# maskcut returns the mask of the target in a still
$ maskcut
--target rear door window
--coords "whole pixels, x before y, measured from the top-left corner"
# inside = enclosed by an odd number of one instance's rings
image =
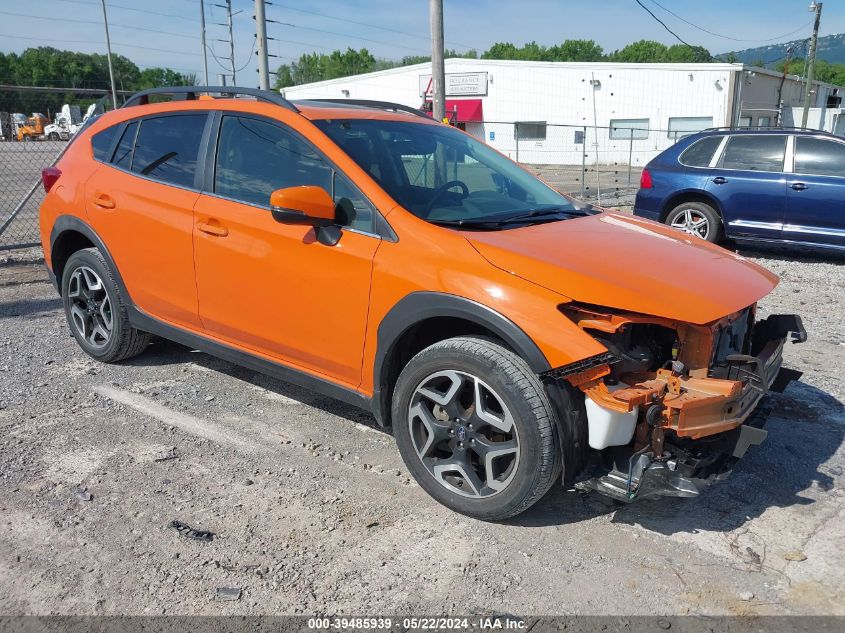
[[[184,187],[193,187],[196,173],[199,149],[207,116],[207,114],[198,114],[165,116],[141,120],[131,164],[131,171],[153,179]]]
[[[720,161],[719,167],[725,169],[774,172],[782,172],[783,168],[787,135],[738,135],[729,138],[724,152]]]
[[[795,143],[795,174],[845,177],[845,144],[829,140],[800,136],[796,136]]]
[[[714,154],[723,140],[724,136],[713,136],[700,139],[682,152],[679,159],[682,165],[693,167],[708,167],[712,159]]]

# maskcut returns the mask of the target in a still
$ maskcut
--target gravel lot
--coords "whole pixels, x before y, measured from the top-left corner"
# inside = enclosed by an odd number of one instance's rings
[[[508,612],[518,614],[845,614],[845,418],[842,376],[845,371],[845,264],[804,258],[797,261],[747,253],[783,277],[781,285],[761,306],[768,311],[799,311],[811,340],[786,348],[786,363],[806,374],[777,399],[768,440],[749,454],[729,480],[694,500],[666,500],[621,506],[599,496],[556,488],[528,513],[508,523],[486,524],[454,514],[434,502],[411,482],[389,435],[377,429],[370,415],[171,343],[157,343],[135,360],[116,366],[100,365],[86,357],[68,334],[58,301],[34,252],[16,252],[0,266],[0,612],[6,614],[118,614],[441,613]],[[211,543],[189,540],[168,525],[175,519],[216,535]],[[222,600],[216,592],[223,587],[241,589],[239,600]]]

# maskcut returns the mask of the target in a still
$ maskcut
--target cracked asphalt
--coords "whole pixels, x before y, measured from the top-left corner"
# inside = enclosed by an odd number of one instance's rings
[[[776,400],[767,441],[748,455],[729,480],[692,500],[671,499],[621,506],[600,496],[555,488],[529,512],[507,523],[483,523],[453,513],[435,503],[409,478],[390,435],[376,428],[370,414],[174,344],[157,341],[144,355],[120,365],[100,365],[83,354],[68,333],[59,302],[34,251],[15,252],[0,264],[0,613],[5,614],[467,614],[471,613],[669,615],[845,614],[845,418],[842,376],[845,371],[845,264],[746,252],[783,277],[780,287],[761,304],[767,312],[800,312],[811,340],[786,348],[786,364],[806,373]],[[170,525],[174,519],[215,535],[210,542],[191,540]]]

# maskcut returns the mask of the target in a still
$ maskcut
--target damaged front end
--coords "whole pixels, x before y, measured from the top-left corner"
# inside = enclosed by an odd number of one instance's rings
[[[661,496],[695,497],[706,483],[724,478],[750,446],[760,444],[767,436],[763,428],[771,406],[766,395],[771,391],[781,391],[801,373],[782,368],[782,349],[788,339],[795,343],[806,341],[806,333],[798,315],[773,315],[756,322],[754,305],[704,326],[644,315],[625,313],[597,306],[570,303],[561,306],[560,310],[608,349],[607,353],[547,372],[545,379],[564,380],[584,393],[589,446],[599,451],[593,465],[586,470],[580,484],[622,501]]]

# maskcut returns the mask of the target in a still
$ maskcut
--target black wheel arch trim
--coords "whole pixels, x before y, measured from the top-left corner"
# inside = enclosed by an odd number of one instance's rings
[[[388,377],[389,361],[393,354],[397,343],[410,328],[432,318],[446,317],[459,318],[488,329],[501,339],[526,361],[537,375],[552,369],[545,356],[533,340],[511,320],[489,307],[470,299],[446,293],[419,291],[407,295],[393,306],[379,324],[377,336],[377,348],[374,366],[374,391],[372,401],[372,409],[378,423],[382,426],[389,425],[391,396],[388,392]]]
[[[77,232],[88,238],[101,253],[109,266],[113,277],[119,289],[124,300],[128,304],[132,304],[131,298],[113,258],[105,244],[98,234],[86,223],[78,217],[70,215],[60,215],[54,222],[50,235],[50,271],[56,278],[56,287],[61,295],[61,279],[55,266],[54,253],[56,243],[62,234],[71,231]]]
[[[723,224],[725,224],[724,215],[724,210],[719,200],[712,194],[703,189],[686,189],[674,193],[663,202],[661,208],[659,217],[661,222],[665,222],[669,215],[674,209],[685,201],[700,202],[712,207],[719,216]]]

